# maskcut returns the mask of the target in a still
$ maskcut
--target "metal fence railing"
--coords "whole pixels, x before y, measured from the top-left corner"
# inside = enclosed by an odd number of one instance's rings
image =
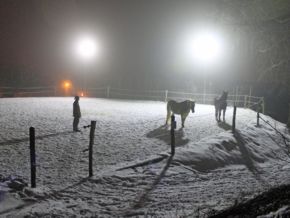
[[[177,91],[165,90],[136,90],[116,88],[107,86],[109,87],[103,87],[87,88],[85,94],[85,95],[90,97],[113,98],[121,99],[144,100],[149,100],[166,101],[169,99],[177,100],[179,101],[189,99],[193,100],[197,103],[202,104],[213,104],[215,98],[220,96],[220,94],[210,93],[193,93]],[[60,92],[56,87],[25,87],[21,88],[7,87],[0,87],[0,97],[38,97],[59,96],[63,96],[64,93]],[[235,105],[239,107],[250,108],[254,110],[260,111],[264,114],[264,98],[255,96],[247,95],[241,95],[236,93],[234,94],[228,94],[228,105],[233,106]]]
[[[166,101],[169,99],[178,100],[180,101],[188,99],[194,100],[196,103],[203,104],[214,104],[214,98],[219,97],[220,94],[208,93],[193,93],[177,91],[163,90],[136,90],[124,89],[108,87],[104,87],[102,88],[89,88],[87,92],[88,96],[96,97],[115,98],[121,99],[144,100],[153,100]],[[228,105],[233,106],[235,105],[239,107],[250,108],[254,110],[260,111],[264,114],[264,98],[255,96],[248,95],[230,94],[227,99]]]
[[[56,94],[56,88],[52,86],[48,86],[46,87],[16,87],[18,88],[12,87],[0,87],[0,97],[42,97],[55,96]]]

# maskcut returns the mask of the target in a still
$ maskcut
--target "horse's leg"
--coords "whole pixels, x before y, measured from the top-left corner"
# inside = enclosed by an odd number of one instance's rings
[[[215,116],[217,122],[218,120],[218,110],[216,106],[215,108]]]
[[[225,115],[226,109],[224,109],[223,112],[223,122],[225,122]]]
[[[184,114],[181,115],[182,124],[182,128],[184,128],[184,124],[185,120],[188,115],[188,113]]]
[[[221,119],[221,109],[219,109],[218,112],[218,120],[220,123]]]
[[[182,127],[183,129],[184,127],[184,123],[185,119],[183,115],[181,115]]]

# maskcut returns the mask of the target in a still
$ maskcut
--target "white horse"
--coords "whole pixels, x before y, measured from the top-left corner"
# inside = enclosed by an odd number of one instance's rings
[[[181,115],[182,127],[184,127],[184,123],[186,118],[188,115],[191,109],[192,113],[194,113],[195,103],[194,101],[187,100],[179,103],[173,100],[169,100],[167,104],[167,112],[166,125],[167,125],[169,120],[172,113]]]

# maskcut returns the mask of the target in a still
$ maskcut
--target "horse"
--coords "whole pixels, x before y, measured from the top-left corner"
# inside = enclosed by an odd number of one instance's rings
[[[225,122],[225,115],[227,104],[227,100],[228,92],[224,91],[223,92],[220,98],[216,98],[214,99],[215,111],[215,116],[217,121],[220,122],[221,120],[221,113],[223,110],[223,122]]]
[[[182,127],[183,129],[185,120],[188,115],[191,109],[192,113],[194,113],[195,103],[194,101],[187,100],[179,103],[173,100],[169,100],[167,103],[167,112],[166,125],[167,125],[169,120],[172,113],[181,115]]]

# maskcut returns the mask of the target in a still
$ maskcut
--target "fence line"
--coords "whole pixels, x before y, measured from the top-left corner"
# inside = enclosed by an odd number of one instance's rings
[[[0,97],[41,97],[56,96],[56,87],[48,86],[44,86],[42,87],[0,87]]]
[[[135,94],[128,94],[120,93],[112,91],[111,94],[112,95],[116,94],[114,95],[124,96],[133,97],[137,97],[152,98],[159,98],[159,100],[161,96],[150,96]]]
[[[88,88],[88,90],[104,90],[108,87],[97,87],[95,88]]]
[[[54,94],[54,90],[43,90],[39,91],[32,91],[18,92],[16,93],[12,91],[10,92],[1,92],[0,94],[5,95],[5,94],[8,95],[13,95],[13,97],[17,97],[18,95],[25,94],[30,94],[34,93],[32,94],[43,93],[51,93],[53,92]]]
[[[26,87],[16,88],[16,90],[25,90],[40,89],[55,89],[55,87],[48,86],[46,87]]]
[[[41,91],[33,91],[19,92],[19,94],[29,94],[44,93],[48,93],[53,92],[53,93],[56,91],[52,90],[43,90]]]
[[[123,91],[127,91],[132,92],[132,91],[137,92],[152,93],[165,93],[165,90],[138,90],[124,89],[111,87],[111,90]]]
[[[140,100],[156,100],[167,101],[168,99],[183,100],[190,99],[194,100],[198,103],[209,104],[213,104],[214,98],[219,97],[219,94],[211,93],[193,93],[177,91],[163,90],[136,90],[126,89],[111,87],[94,87],[90,88],[87,88],[87,95],[93,97],[120,98],[126,98],[133,99],[140,98]],[[55,87],[47,86],[45,87],[0,87],[0,97],[18,97],[28,95],[38,96],[42,96],[46,93],[47,94],[52,93],[52,96],[56,96],[59,90]],[[250,108],[254,110],[261,110],[264,114],[264,98],[256,96],[248,95],[240,95],[236,93],[234,94],[228,95],[228,103],[233,106],[235,105],[239,107]]]
[[[189,98],[194,100],[198,103],[206,103],[213,104],[214,98],[219,96],[219,94],[207,93],[208,94],[198,93],[194,93],[182,92],[166,90],[154,90],[150,91],[142,90],[133,90],[127,89],[111,88],[111,97],[119,97],[121,96],[126,97],[143,98],[147,100],[149,99],[154,100],[162,100],[166,101],[169,99],[181,100],[185,100]],[[256,110],[261,110],[264,114],[264,98],[255,96],[243,95],[229,95],[228,103],[233,106],[235,105],[240,107],[249,108]],[[162,95],[151,95],[146,93],[159,93]]]

